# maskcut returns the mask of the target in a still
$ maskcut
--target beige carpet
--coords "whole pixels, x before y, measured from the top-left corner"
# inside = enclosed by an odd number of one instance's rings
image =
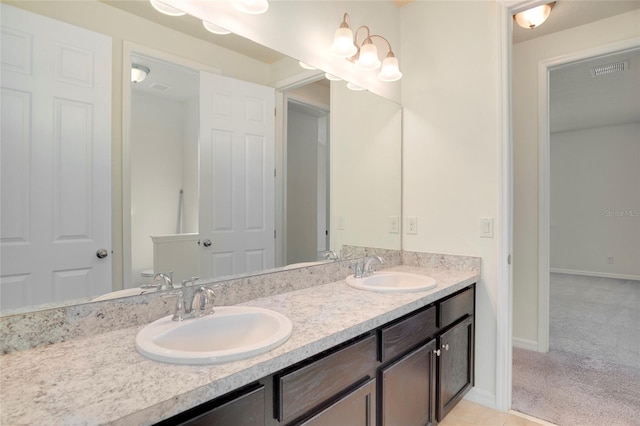
[[[640,369],[577,356],[571,353],[554,351],[545,354],[521,349],[513,348],[513,382],[512,409],[562,426],[640,426]]]

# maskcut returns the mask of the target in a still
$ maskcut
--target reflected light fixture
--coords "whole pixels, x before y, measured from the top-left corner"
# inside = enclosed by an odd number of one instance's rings
[[[363,25],[357,28],[354,35],[350,26],[350,16],[345,12],[341,26],[336,30],[333,43],[330,48],[331,54],[337,57],[344,58],[354,63],[357,69],[361,71],[372,71],[381,68],[378,77],[381,81],[389,82],[396,81],[402,78],[402,74],[399,69],[399,63],[393,52],[390,42],[385,37],[375,34],[371,34],[369,28]],[[374,40],[381,40],[388,48],[385,58],[382,62],[378,56],[378,47],[374,44]],[[358,35],[364,30],[364,37],[362,41],[358,43]]]
[[[217,35],[227,35],[231,33],[231,31],[229,31],[221,27],[211,23],[203,20],[202,23],[205,29],[210,32]]]
[[[301,61],[299,61],[299,66],[304,69],[311,70],[316,70],[316,68],[312,66]]]
[[[240,11],[244,13],[251,14],[260,14],[264,13],[268,10],[269,6],[268,0],[231,0],[233,7]]]
[[[355,91],[360,91],[364,90],[363,88],[353,83],[349,82],[348,81],[346,85],[348,89]]]
[[[327,73],[325,73],[325,78],[331,81],[341,81],[342,79],[331,74]]]
[[[131,82],[135,83],[139,83],[145,80],[147,76],[150,72],[150,68],[140,65],[136,64],[132,64],[131,69]]]
[[[520,27],[528,29],[532,29],[537,27],[543,23],[549,16],[552,9],[556,2],[551,2],[553,3],[545,4],[514,14],[514,18]]]
[[[151,5],[159,12],[171,16],[182,16],[186,14],[186,13],[163,2],[159,0],[150,0]]]

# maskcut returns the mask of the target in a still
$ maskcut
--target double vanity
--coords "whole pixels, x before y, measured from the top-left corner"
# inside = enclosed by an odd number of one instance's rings
[[[479,278],[479,260],[474,258],[472,268],[432,262],[411,261],[408,254],[399,265],[372,274],[381,290],[368,291],[352,287],[344,279],[214,308],[214,313],[179,323],[168,317],[154,322],[2,355],[2,375],[1,424],[105,424],[138,425],[159,424],[318,425],[350,424],[357,425],[426,424],[439,422],[473,385],[475,296],[475,284]],[[261,332],[242,341],[234,338],[257,325]],[[431,289],[416,291],[397,291],[398,287],[411,286],[412,281]],[[195,360],[188,358],[209,351],[208,358]],[[222,346],[210,345],[211,332]],[[273,337],[266,344],[261,337]],[[235,326],[237,332],[224,334]],[[303,278],[303,271],[294,277]]]

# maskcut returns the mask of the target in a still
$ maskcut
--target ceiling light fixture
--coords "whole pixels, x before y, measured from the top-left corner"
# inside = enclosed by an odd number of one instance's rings
[[[150,0],[151,5],[159,12],[171,16],[182,16],[186,14],[186,13],[161,1],[159,0]]]
[[[342,79],[331,74],[327,73],[325,73],[325,78],[331,81],[341,81]]]
[[[514,18],[520,27],[524,28],[532,29],[537,27],[546,21],[549,16],[551,11],[555,4],[555,2],[551,2],[553,3],[545,4],[514,14]]]
[[[355,91],[360,91],[364,90],[363,88],[353,83],[349,82],[348,81],[346,85],[348,89]]]
[[[231,33],[231,31],[229,31],[221,27],[211,23],[203,20],[202,23],[205,29],[210,32],[217,35],[227,35]]]
[[[150,68],[140,65],[136,64],[132,64],[131,69],[131,82],[135,83],[139,83],[145,80],[147,76],[150,72]]]
[[[244,13],[251,14],[260,14],[264,13],[268,10],[269,6],[268,0],[231,0],[233,7],[240,11]]]
[[[341,26],[336,30],[333,43],[329,51],[335,56],[343,58],[355,63],[356,68],[362,71],[372,71],[381,68],[378,78],[382,81],[389,82],[396,81],[402,78],[402,74],[399,69],[399,63],[393,52],[390,42],[385,37],[375,34],[371,34],[369,27],[363,25],[357,28],[354,36],[350,26],[350,16],[345,12]],[[384,61],[380,61],[378,54],[378,48],[373,42],[377,39],[382,40],[388,48]],[[365,31],[364,39],[358,43],[358,36],[361,30]]]

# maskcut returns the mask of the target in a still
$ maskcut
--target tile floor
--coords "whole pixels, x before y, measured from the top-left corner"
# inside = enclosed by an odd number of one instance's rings
[[[548,426],[554,426],[553,424],[518,413],[512,412],[500,412],[463,399],[456,406],[438,426],[538,426],[543,425]]]

